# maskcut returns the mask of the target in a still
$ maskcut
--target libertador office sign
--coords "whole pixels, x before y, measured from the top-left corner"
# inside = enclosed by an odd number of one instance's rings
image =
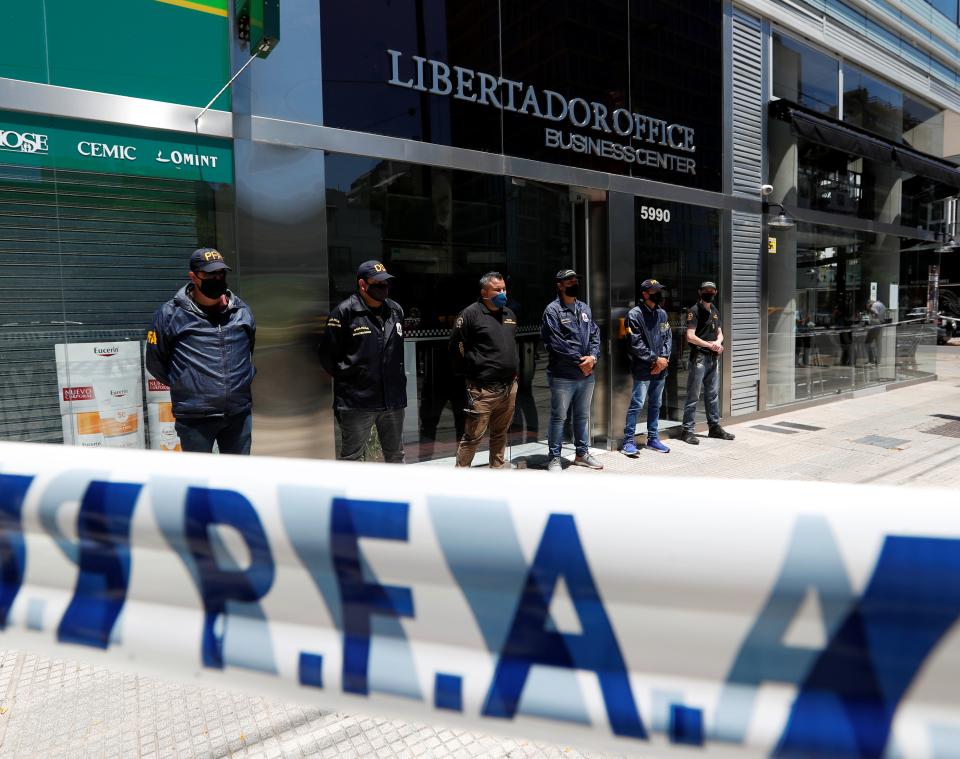
[[[605,104],[578,97],[569,98],[558,92],[483,72],[416,55],[406,58],[401,51],[387,49],[390,62],[389,85],[456,99],[544,120],[557,125],[544,128],[544,145],[549,148],[599,156],[604,158],[686,174],[696,175],[694,128],[621,108],[611,109]]]

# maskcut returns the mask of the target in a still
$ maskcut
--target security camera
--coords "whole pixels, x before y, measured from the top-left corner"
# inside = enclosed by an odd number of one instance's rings
[[[761,195],[764,197],[768,196],[773,193],[774,189],[772,185],[768,184],[764,184],[760,187]]]

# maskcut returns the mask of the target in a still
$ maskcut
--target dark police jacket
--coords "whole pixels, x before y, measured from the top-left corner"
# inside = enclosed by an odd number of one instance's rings
[[[464,309],[457,318],[450,340],[449,349],[455,373],[464,375],[469,382],[483,386],[512,383],[517,376],[519,363],[516,339],[517,322],[515,313],[505,306],[498,311],[491,311],[479,300]]]
[[[222,312],[213,313],[202,310],[187,293],[194,288],[189,283],[155,313],[152,329],[147,333],[146,366],[152,375],[170,387],[173,415],[179,419],[227,416],[249,412],[252,405],[251,385],[255,374],[252,358],[255,341],[256,325],[250,309],[239,297],[227,290],[227,306]]]
[[[665,376],[666,370],[653,376],[650,371],[657,357],[670,358],[672,347],[672,333],[666,312],[658,306],[651,310],[642,302],[629,311],[626,322],[632,373],[635,379],[647,380]]]
[[[403,311],[399,304],[388,298],[385,302],[385,313],[382,317],[368,307],[361,297],[355,293],[339,304],[331,313],[319,346],[321,363],[334,379],[334,408],[341,410],[356,410],[379,411],[406,407],[407,403],[403,332]]]
[[[559,296],[547,306],[543,314],[541,329],[541,336],[549,354],[548,371],[554,377],[577,380],[588,379],[579,369],[580,356],[592,356],[599,360],[600,346],[600,335],[599,328],[593,320],[589,306],[578,300],[574,302],[572,311],[566,306]]]

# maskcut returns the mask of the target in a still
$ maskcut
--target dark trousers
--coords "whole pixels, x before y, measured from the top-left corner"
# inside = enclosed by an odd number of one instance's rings
[[[338,409],[335,414],[341,433],[341,444],[338,458],[342,460],[359,461],[363,460],[372,427],[376,426],[385,462],[390,463],[406,463],[402,439],[402,432],[405,412],[403,408],[378,411]]]
[[[220,453],[227,454],[250,455],[252,431],[252,413],[246,413],[220,417],[211,417],[192,419],[176,419],[175,429],[179,437],[182,451],[187,452],[212,453],[215,441]]]
[[[683,419],[683,428],[691,432],[695,431],[695,420],[697,406],[702,390],[709,429],[719,425],[720,416],[718,395],[719,385],[719,363],[716,353],[692,353],[688,361],[688,371],[686,397]]]

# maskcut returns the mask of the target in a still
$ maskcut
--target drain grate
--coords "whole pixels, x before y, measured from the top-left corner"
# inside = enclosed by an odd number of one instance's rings
[[[825,429],[821,427],[799,423],[782,421],[774,423],[779,426],[787,427],[798,430],[809,431],[819,431]]]
[[[923,431],[923,433],[960,439],[960,420],[956,421],[952,421]],[[944,415],[934,415],[937,416],[946,416]],[[950,418],[957,418],[955,417],[947,417]]]
[[[781,427],[762,425],[752,425],[753,429],[783,434],[798,434],[797,430],[786,429]]]
[[[857,443],[875,446],[887,449],[898,449],[903,445],[910,442],[909,440],[886,437],[877,435],[871,435],[852,441]]]

